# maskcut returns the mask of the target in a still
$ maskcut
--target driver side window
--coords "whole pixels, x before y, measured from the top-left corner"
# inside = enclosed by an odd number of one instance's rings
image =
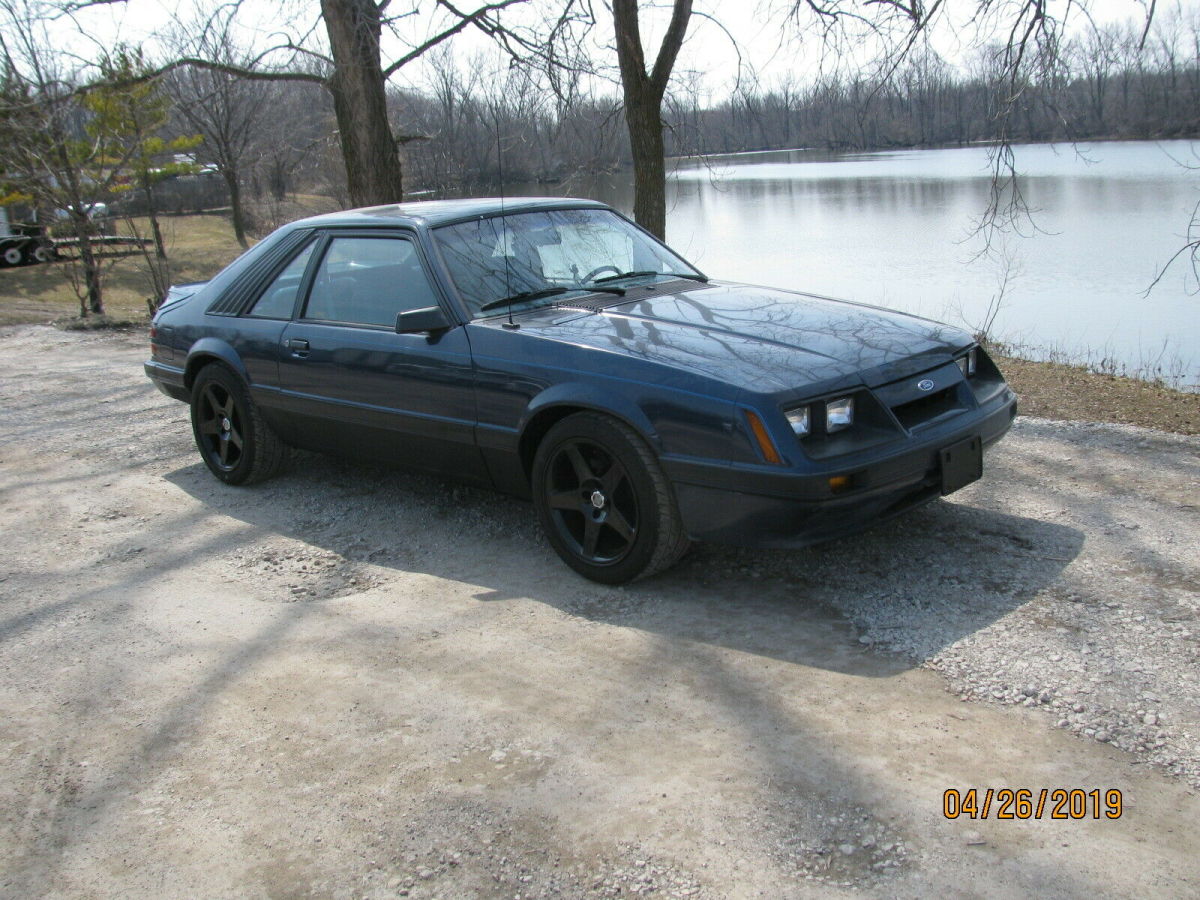
[[[406,238],[383,236],[357,237],[336,237],[331,241],[316,273],[303,316],[306,319],[348,324],[394,327],[399,312],[438,305],[437,296],[427,277],[413,242]]]

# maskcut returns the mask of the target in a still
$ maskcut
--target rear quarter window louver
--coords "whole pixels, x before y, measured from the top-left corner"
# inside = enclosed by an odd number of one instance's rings
[[[276,270],[290,258],[293,250],[311,238],[311,231],[301,230],[287,235],[274,246],[272,250],[253,262],[205,311],[210,315],[236,316],[244,309],[248,302],[258,294],[268,280],[276,274]]]

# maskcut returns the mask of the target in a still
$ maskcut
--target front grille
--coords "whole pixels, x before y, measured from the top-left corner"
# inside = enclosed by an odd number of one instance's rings
[[[925,395],[911,401],[892,407],[892,411],[903,427],[910,431],[950,414],[964,411],[964,406],[960,403],[958,385],[952,385],[945,389]]]

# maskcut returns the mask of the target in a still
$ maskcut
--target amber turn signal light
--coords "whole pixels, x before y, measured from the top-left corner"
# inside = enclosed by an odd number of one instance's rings
[[[778,465],[783,462],[768,433],[760,418],[752,411],[746,410],[744,414],[760,450],[767,462]]]
[[[852,479],[850,475],[834,476],[829,478],[829,486],[831,493],[836,494],[843,493],[851,487]]]

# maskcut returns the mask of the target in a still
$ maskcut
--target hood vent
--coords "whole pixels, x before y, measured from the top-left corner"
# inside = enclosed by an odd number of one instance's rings
[[[632,302],[643,298],[624,297],[613,294],[598,294],[578,299],[565,300],[555,304],[556,308],[574,309],[591,312],[600,312],[607,308]]]

